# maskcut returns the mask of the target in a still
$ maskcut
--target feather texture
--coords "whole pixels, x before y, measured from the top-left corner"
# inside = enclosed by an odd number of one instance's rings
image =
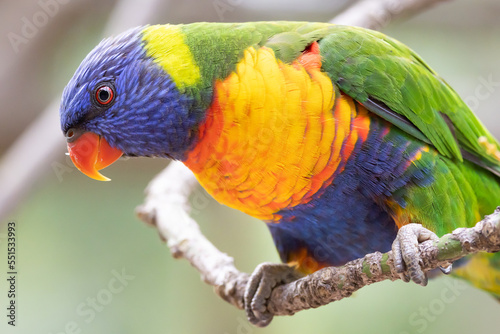
[[[440,235],[459,227],[471,226],[500,203],[500,146],[453,89],[414,52],[402,44],[378,32],[359,28],[320,23],[294,22],[252,22],[230,24],[206,23],[141,27],[104,41],[84,60],[65,90],[60,112],[62,131],[93,132],[127,155],[172,157],[183,161],[195,174],[202,185],[216,200],[267,222],[282,260],[296,265],[306,273],[328,265],[339,265],[370,252],[389,250],[398,228],[409,223],[419,223]],[[498,288],[493,285],[500,280],[498,260],[495,256],[476,258],[456,273],[498,296]],[[113,104],[106,108],[95,106],[90,95],[102,81],[116,88]]]

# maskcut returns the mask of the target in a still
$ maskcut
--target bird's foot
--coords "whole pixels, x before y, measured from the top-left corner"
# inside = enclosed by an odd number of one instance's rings
[[[267,304],[273,290],[277,286],[285,284],[297,280],[303,276],[294,268],[285,264],[263,263],[258,265],[250,277],[246,287],[244,299],[245,305],[245,309],[249,321],[253,324],[260,327],[265,327],[271,322],[273,315],[267,309]]]
[[[420,285],[426,286],[428,281],[427,275],[422,269],[422,261],[418,247],[419,243],[429,240],[439,240],[438,236],[433,232],[425,228],[419,224],[412,223],[402,226],[399,230],[396,238],[392,246],[392,251],[394,259],[394,264],[396,271],[400,276],[403,281],[408,282],[411,280]],[[448,274],[451,270],[451,264],[447,268],[440,268],[443,273]]]

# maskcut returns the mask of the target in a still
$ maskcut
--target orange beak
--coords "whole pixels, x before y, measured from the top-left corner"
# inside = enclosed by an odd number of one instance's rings
[[[70,157],[76,167],[83,173],[93,179],[103,181],[109,181],[111,180],[103,175],[98,171],[110,165],[122,156],[123,152],[116,148],[111,147],[104,138],[95,134],[90,132],[84,133],[73,142],[68,143],[68,149]]]

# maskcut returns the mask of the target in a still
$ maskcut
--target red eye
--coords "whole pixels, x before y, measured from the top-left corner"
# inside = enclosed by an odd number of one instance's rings
[[[98,103],[102,105],[106,105],[112,102],[114,98],[114,92],[112,88],[108,86],[105,85],[100,87],[96,90],[95,96]]]

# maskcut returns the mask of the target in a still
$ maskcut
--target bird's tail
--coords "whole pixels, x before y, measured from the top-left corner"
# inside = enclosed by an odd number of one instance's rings
[[[470,257],[469,261],[464,265],[454,270],[453,275],[459,278],[464,279],[476,287],[486,291],[492,295],[500,301],[500,253],[479,253]]]

